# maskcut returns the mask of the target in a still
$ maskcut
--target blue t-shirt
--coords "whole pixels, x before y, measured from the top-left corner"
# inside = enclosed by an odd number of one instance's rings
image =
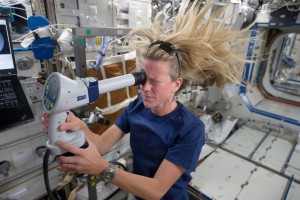
[[[185,108],[182,104],[178,102],[178,106],[175,110],[168,114],[163,116],[158,116],[152,113],[150,109],[144,107],[143,102],[141,98],[138,98],[130,104],[117,119],[114,123],[125,133],[130,133],[130,141],[133,157],[133,173],[148,177],[153,178],[161,163],[165,159],[186,169],[186,170],[183,174],[169,190],[162,199],[172,200],[179,199],[181,200],[188,199],[187,187],[191,179],[190,172],[195,170],[202,147],[205,141],[204,134],[204,125],[198,118]]]

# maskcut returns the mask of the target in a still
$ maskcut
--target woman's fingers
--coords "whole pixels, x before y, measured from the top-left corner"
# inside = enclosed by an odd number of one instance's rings
[[[49,114],[47,113],[43,113],[43,115],[41,121],[42,127],[44,131],[44,132],[48,132],[48,128],[49,118]]]

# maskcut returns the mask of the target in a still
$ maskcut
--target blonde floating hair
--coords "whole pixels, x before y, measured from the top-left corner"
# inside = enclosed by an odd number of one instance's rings
[[[151,28],[134,28],[127,36],[127,41],[137,52],[142,58],[158,60],[170,60],[172,67],[170,74],[173,80],[178,79],[178,73],[183,80],[182,88],[190,81],[196,82],[205,87],[215,85],[221,88],[227,83],[235,83],[239,84],[241,80],[242,71],[247,58],[243,55],[240,48],[243,43],[249,39],[244,36],[246,31],[250,30],[250,26],[242,30],[234,30],[225,23],[225,19],[220,18],[226,7],[217,10],[208,17],[205,16],[212,7],[212,3],[207,3],[200,9],[201,2],[195,0],[191,6],[188,0],[183,0],[172,28],[168,30],[160,21],[163,13],[158,13],[154,20]],[[157,41],[163,41],[171,44],[176,48],[181,66],[181,70],[175,56],[169,54],[163,50],[157,45],[150,44]]]

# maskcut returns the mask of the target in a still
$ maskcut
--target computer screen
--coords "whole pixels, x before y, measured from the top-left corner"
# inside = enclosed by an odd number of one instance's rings
[[[34,116],[28,101],[21,84],[17,76],[17,73],[14,61],[14,57],[12,45],[10,38],[10,34],[9,27],[6,17],[0,16],[0,130],[14,127],[18,125],[26,123],[34,120]]]
[[[8,29],[10,27],[7,27],[6,20],[4,19],[0,19],[0,70],[14,69],[13,55],[12,55],[9,38],[10,38],[8,34],[9,34]]]

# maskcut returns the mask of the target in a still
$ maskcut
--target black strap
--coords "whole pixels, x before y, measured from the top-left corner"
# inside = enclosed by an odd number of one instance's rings
[[[32,33],[35,39],[36,40],[40,39],[40,37],[35,31],[33,32]]]
[[[121,163],[116,161],[111,161],[113,162],[109,162],[112,163],[112,164],[120,167],[125,171],[127,171],[127,169],[125,165]]]

